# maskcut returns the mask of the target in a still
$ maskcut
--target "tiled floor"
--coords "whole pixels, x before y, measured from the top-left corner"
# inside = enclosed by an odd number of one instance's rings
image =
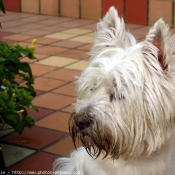
[[[39,112],[37,113],[29,109],[30,113],[36,117],[36,125],[31,129],[25,129],[21,136],[20,136],[7,126],[4,129],[4,131],[0,131],[0,138],[2,145],[6,165],[9,170],[51,171],[53,162],[58,156],[67,156],[74,148],[68,132],[68,121],[72,108],[71,103],[75,102],[75,92],[74,77],[80,75],[82,70],[86,69],[87,63],[87,57],[86,53],[89,51],[94,35],[94,31],[97,21],[69,18],[57,17],[20,13],[7,12],[7,15],[0,15],[0,21],[2,24],[2,29],[0,32],[0,39],[12,44],[18,42],[23,45],[30,45],[32,39],[37,38],[36,50],[35,55],[40,61],[28,60],[25,57],[24,61],[29,61],[35,77],[35,82],[34,86],[37,92],[37,96],[34,101],[34,104],[39,107]],[[148,26],[127,24],[126,27],[138,40],[142,40],[148,31]]]

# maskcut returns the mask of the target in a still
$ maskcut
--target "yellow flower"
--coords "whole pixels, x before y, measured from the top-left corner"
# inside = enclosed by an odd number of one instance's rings
[[[12,96],[12,98],[15,98],[15,93],[13,93]]]
[[[31,44],[30,47],[30,48],[34,49],[34,46],[37,41],[37,39],[33,39]]]
[[[14,111],[17,113],[23,113],[25,111],[22,109],[18,111]]]

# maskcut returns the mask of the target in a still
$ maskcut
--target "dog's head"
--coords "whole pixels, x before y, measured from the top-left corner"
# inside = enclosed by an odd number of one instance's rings
[[[83,71],[81,76],[77,81],[77,99],[74,105],[74,112],[71,116],[69,122],[70,133],[75,144],[76,138],[80,139],[90,155],[97,157],[102,153],[104,157],[108,155],[114,159],[121,157],[125,159],[132,159],[144,155],[149,155],[162,147],[170,137],[172,131],[175,112],[175,67],[174,63],[175,59],[175,36],[171,36],[168,26],[160,18],[150,30],[144,42],[137,43],[135,39],[130,33],[125,30],[123,19],[119,18],[116,10],[113,6],[103,19],[98,23],[95,41],[90,53],[90,59],[88,67]]]

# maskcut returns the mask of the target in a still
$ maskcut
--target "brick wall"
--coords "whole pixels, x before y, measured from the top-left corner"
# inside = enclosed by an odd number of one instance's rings
[[[174,26],[175,16],[174,11],[175,13],[174,6],[174,0],[4,0],[5,9],[9,11],[31,13],[57,16],[78,18],[91,19],[98,20],[106,13],[110,6],[114,6],[118,9],[119,15],[124,18],[127,23],[138,24],[142,24],[146,25],[147,24],[151,25],[158,19],[162,17],[170,26]]]

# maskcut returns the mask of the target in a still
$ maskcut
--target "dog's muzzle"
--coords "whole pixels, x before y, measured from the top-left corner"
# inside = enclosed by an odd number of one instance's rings
[[[76,148],[76,139],[80,140],[90,156],[96,158],[101,154],[99,153],[104,152],[104,157],[105,157],[109,154],[111,154],[111,157],[119,157],[114,152],[112,156],[112,153],[117,146],[118,145],[113,143],[114,139],[113,140],[113,135],[109,133],[110,129],[109,128],[105,129],[105,124],[103,127],[102,125],[99,120],[98,122],[95,117],[95,113],[94,115],[91,110],[84,110],[79,113],[72,113],[69,120],[69,131],[72,138],[73,142]],[[107,131],[109,132],[104,132]]]
[[[78,117],[77,115],[74,119],[75,124],[79,129],[80,131],[85,129],[89,127],[91,123],[90,120],[88,120],[83,117],[78,115]]]

